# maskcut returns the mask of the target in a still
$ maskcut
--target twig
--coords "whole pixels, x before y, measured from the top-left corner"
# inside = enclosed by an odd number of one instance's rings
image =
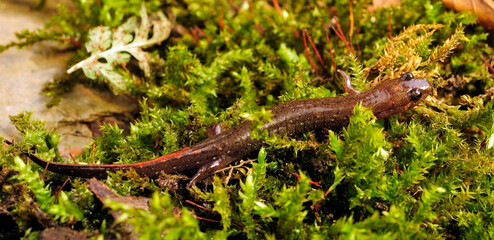
[[[260,24],[256,23],[255,22],[255,26],[257,30],[261,35],[262,36],[264,36],[264,32]]]
[[[396,169],[399,174],[403,174],[403,171],[401,171],[397,162],[395,162]]]
[[[218,223],[220,223],[220,221],[218,220],[210,219],[197,216],[195,216],[196,219],[206,221]]]
[[[389,36],[388,36],[391,41],[392,39],[392,33],[391,29],[392,31],[391,24],[391,12],[389,12],[388,15],[388,32]]]
[[[191,27],[189,27],[190,32],[191,32],[198,42],[200,39],[195,30]]]
[[[308,59],[311,65],[314,69],[319,70],[319,69],[315,63],[313,61],[310,55],[307,44],[306,39],[306,31],[303,31],[303,36],[304,48]]]
[[[304,30],[308,39],[311,44],[311,45],[317,56],[319,61],[320,61],[321,64],[324,69],[325,70],[326,70],[324,62],[315,45],[312,40],[311,36],[309,34],[306,30]]]
[[[195,30],[196,30],[207,39],[210,43],[212,42],[212,38],[207,35],[204,31],[197,26],[194,26]]]
[[[267,15],[264,15],[265,19],[270,23],[273,28],[275,25],[274,21]]]
[[[352,1],[349,1],[349,13],[350,23],[349,36],[349,40],[350,46],[352,50],[352,52],[354,52],[352,40],[354,28],[354,21],[353,8]]]
[[[336,60],[335,62],[333,51],[331,46],[331,42],[328,35],[328,33],[326,30],[326,34],[325,34],[327,42],[328,42],[328,46],[331,59],[333,66],[333,70],[336,71]]]
[[[335,29],[333,25],[331,25],[331,28],[336,34],[340,39],[341,40],[343,41],[349,53],[351,53],[351,50],[346,39],[344,35],[337,30]],[[338,24],[337,26],[339,26]]]
[[[41,179],[44,179],[47,172],[48,167],[50,163],[48,161],[44,169],[43,173],[41,177]]]
[[[219,213],[210,209],[200,205],[190,200],[186,200],[186,202],[197,207],[206,211],[208,211],[212,213],[219,214]]]
[[[92,163],[95,164],[95,158],[94,160],[95,152],[96,143],[93,143],[92,150],[92,155],[91,153],[92,159]]]
[[[273,4],[275,7],[277,11],[280,15],[280,16],[284,16],[283,15],[282,11],[277,0],[273,0]]]
[[[184,29],[186,34],[190,37],[194,44],[194,45],[198,46],[198,44],[196,40],[189,32],[185,27]]]
[[[58,201],[58,196],[59,194],[68,182],[72,180],[69,178],[67,178],[64,182],[58,189],[55,194],[55,195]]]
[[[76,163],[77,163],[74,157],[71,152],[69,152],[69,156],[75,164]]]
[[[483,55],[481,53],[480,58],[484,63],[487,67],[490,73],[493,74],[494,74],[494,69],[489,63]]]
[[[309,184],[311,184],[320,188],[322,188],[322,185],[321,187],[320,182],[315,182],[311,180],[309,180]],[[288,172],[293,175],[298,179],[299,179],[300,181],[301,177],[299,174],[289,171]]]
[[[220,31],[223,31],[224,25],[223,19],[224,17],[224,13],[222,10],[220,13],[220,18],[218,22],[220,29]]]
[[[349,51],[349,53],[354,53],[353,49],[353,45],[352,47],[351,42],[350,43],[347,41],[345,36],[337,20],[336,22],[336,26],[340,34],[343,38],[342,40],[343,40],[346,46]]]

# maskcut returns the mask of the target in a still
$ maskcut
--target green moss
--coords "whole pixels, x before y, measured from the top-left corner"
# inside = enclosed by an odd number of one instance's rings
[[[150,199],[150,210],[136,209],[128,206],[122,203],[109,200],[104,203],[114,211],[119,211],[120,216],[116,221],[116,223],[123,223],[132,224],[133,228],[133,232],[138,233],[139,238],[144,239],[207,239],[208,234],[201,232],[199,228],[199,221],[192,216],[187,210],[183,210],[178,216],[175,212],[175,207],[169,194],[166,192],[160,195],[156,191]]]
[[[83,212],[70,200],[66,192],[62,191],[56,196],[52,196],[50,189],[45,184],[38,173],[33,171],[30,166],[25,164],[21,158],[15,158],[13,169],[20,173],[14,177],[18,182],[18,184],[23,184],[31,191],[40,207],[40,209],[47,212],[53,216],[56,220],[60,220],[61,222],[78,221],[82,220],[83,216]],[[25,201],[34,201],[26,193]]]
[[[151,180],[137,176],[134,172],[110,174],[106,182],[114,191],[124,195],[151,196],[151,211],[138,210],[117,202],[106,202],[106,206],[123,214],[115,223],[131,223],[140,238],[211,238],[326,239],[330,238],[391,239],[491,238],[494,233],[493,162],[494,131],[492,95],[493,78],[481,57],[494,55],[491,36],[475,23],[474,15],[448,11],[439,0],[403,1],[401,6],[369,10],[369,1],[352,1],[352,13],[348,1],[280,1],[280,11],[274,6],[277,1],[231,2],[225,1],[144,1],[149,16],[159,11],[165,12],[175,23],[170,38],[161,43],[142,48],[150,62],[148,74],[136,65],[139,61],[128,61],[128,68],[120,64],[112,65],[109,71],[125,75],[126,79],[116,91],[115,84],[84,78],[81,70],[50,84],[45,91],[54,98],[77,82],[102,85],[116,92],[132,95],[140,101],[142,111],[127,133],[115,125],[104,125],[102,136],[95,139],[75,161],[89,163],[130,163],[144,161],[197,143],[207,138],[206,127],[220,123],[230,128],[245,120],[254,121],[252,134],[268,143],[253,163],[243,163],[215,175],[213,179],[191,194],[181,186],[170,195]],[[386,79],[394,78],[409,70],[419,77],[427,77],[434,87],[434,94],[419,106],[407,112],[377,122],[370,110],[357,105],[350,124],[343,129],[305,134],[296,138],[268,135],[257,130],[271,118],[270,108],[284,102],[307,98],[344,95],[341,83],[335,76],[335,66],[351,73],[355,88],[366,90]],[[16,170],[16,175],[1,183],[8,194],[37,203],[59,223],[77,219],[72,228],[83,231],[101,231],[102,237],[119,236],[107,213],[100,211],[83,181],[75,180],[60,192],[58,203],[49,187],[62,184],[60,175],[47,173],[43,181],[39,176],[44,170],[30,163],[19,162],[20,152],[35,149],[38,156],[51,161],[64,161],[57,150],[58,136],[45,129],[42,122],[32,119],[28,112],[10,118],[25,139],[0,151],[3,171]],[[22,46],[44,40],[61,40],[60,36],[69,37],[79,47],[90,41],[89,31],[100,25],[117,30],[131,17],[140,17],[141,1],[130,1],[126,6],[109,1],[75,1],[75,13],[63,7],[44,30],[19,33],[19,41],[3,47]],[[18,200],[18,208],[8,208],[24,235],[35,237],[40,229],[29,230],[33,214]],[[194,207],[196,216],[187,208],[181,207],[182,216],[172,214],[174,206],[186,206],[185,200],[194,200],[217,212],[211,215]],[[69,64],[75,64],[91,54],[81,47]],[[9,186],[25,186],[22,192],[9,191]],[[219,222],[198,221],[194,216],[210,218]]]

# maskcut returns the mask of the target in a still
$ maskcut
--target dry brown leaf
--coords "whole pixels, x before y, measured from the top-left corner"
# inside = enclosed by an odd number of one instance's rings
[[[446,7],[456,11],[464,11],[473,12],[478,18],[478,22],[483,26],[489,30],[494,32],[494,0],[442,0]]]
[[[392,6],[397,6],[401,5],[401,0],[373,0],[373,4],[370,6],[369,6],[368,10],[372,12],[379,8],[383,7]]]

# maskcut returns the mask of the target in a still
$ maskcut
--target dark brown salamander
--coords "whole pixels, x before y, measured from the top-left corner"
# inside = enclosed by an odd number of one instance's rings
[[[417,105],[432,91],[427,79],[414,78],[411,73],[405,73],[401,78],[385,81],[372,89],[361,93],[351,87],[349,76],[342,71],[338,70],[344,78],[344,86],[349,95],[336,97],[305,99],[290,102],[271,108],[273,114],[271,122],[265,124],[262,128],[267,129],[270,134],[287,135],[292,136],[319,129],[325,128],[337,130],[348,124],[355,105],[361,102],[363,106],[371,108],[375,116],[379,119],[385,118],[405,111]],[[251,139],[250,134],[251,123],[247,121],[229,130],[209,138],[204,141],[190,147],[147,161],[129,164],[112,164],[86,165],[55,163],[46,161],[30,154],[30,158],[40,166],[46,168],[50,171],[65,175],[87,178],[106,178],[107,171],[114,172],[121,170],[133,169],[140,175],[155,178],[162,172],[171,174],[189,170],[199,169],[187,186],[193,185],[198,181],[233,162],[240,159],[255,150],[261,148],[262,140]]]

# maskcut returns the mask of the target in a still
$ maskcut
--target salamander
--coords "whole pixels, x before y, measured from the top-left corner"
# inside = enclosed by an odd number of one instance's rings
[[[352,87],[350,78],[345,72],[338,70],[344,80],[344,88],[348,95],[333,97],[305,99],[288,102],[272,108],[272,121],[265,123],[261,128],[271,134],[294,136],[319,129],[330,129],[337,130],[347,125],[350,118],[353,114],[354,106],[360,103],[364,106],[372,109],[374,115],[379,119],[385,118],[408,110],[421,102],[431,91],[431,86],[426,78],[416,78],[410,73],[403,74],[400,78],[384,81],[372,89],[364,92],[360,92]],[[237,126],[209,138],[197,144],[169,154],[146,161],[128,164],[70,164],[49,162],[32,154],[28,154],[31,160],[50,171],[64,175],[86,178],[105,178],[108,172],[133,169],[140,175],[155,178],[162,172],[169,174],[179,173],[184,171],[197,169],[197,173],[192,178],[188,184],[189,187],[220,169],[260,148],[263,144],[262,140],[251,138],[251,122],[247,121]]]

